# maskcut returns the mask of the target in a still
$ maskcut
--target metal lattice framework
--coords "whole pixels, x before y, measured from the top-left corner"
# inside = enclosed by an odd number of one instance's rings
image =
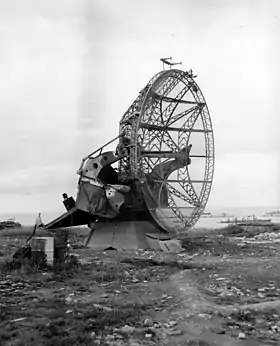
[[[139,193],[138,198],[139,203],[144,201],[158,225],[171,233],[175,234],[194,225],[202,214],[208,200],[212,184],[214,169],[214,143],[212,126],[207,104],[199,87],[190,73],[176,69],[172,69],[158,73],[152,78],[120,120],[120,132],[130,139],[130,155],[120,162],[119,171],[124,180],[129,177],[135,179]],[[170,161],[172,156],[179,153],[192,143],[192,150],[189,156],[192,160],[191,164],[177,170],[165,178],[163,172],[160,168]],[[155,167],[159,167],[157,175],[151,183],[147,177],[155,171]],[[163,205],[160,201],[165,192],[168,197],[168,203]]]

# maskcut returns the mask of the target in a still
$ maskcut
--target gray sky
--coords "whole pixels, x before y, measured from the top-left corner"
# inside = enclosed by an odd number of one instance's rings
[[[110,0],[33,0],[0,0],[0,112],[1,116],[0,157],[1,162],[0,181],[0,212],[29,212],[63,210],[61,203],[61,193],[65,191],[75,197],[77,180],[76,172],[82,157],[116,135],[120,118],[149,79],[162,68],[159,58],[169,56],[184,62],[183,69],[193,68],[198,75],[197,80],[207,100],[214,127],[216,154],[215,180],[208,206],[258,206],[280,205],[280,151],[278,106],[280,74],[279,60],[280,38],[280,6],[277,0],[248,1],[210,0]]]

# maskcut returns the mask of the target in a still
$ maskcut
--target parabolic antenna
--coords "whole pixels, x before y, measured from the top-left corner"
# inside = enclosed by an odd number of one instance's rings
[[[159,73],[152,78],[122,118],[120,124],[120,132],[130,139],[131,148],[129,157],[124,160],[120,161],[120,172],[126,175],[131,176],[139,180],[138,188],[140,196],[143,195],[146,205],[157,224],[168,232],[175,233],[192,227],[202,214],[208,200],[212,184],[214,168],[214,142],[212,125],[207,105],[203,95],[192,74],[187,72],[175,69],[171,69]]]
[[[128,222],[127,232],[129,236],[132,229],[141,222],[167,233],[172,237],[188,230],[195,224],[203,212],[209,197],[213,179],[214,165],[214,143],[212,126],[207,104],[192,72],[172,68],[156,74],[140,92],[138,96],[120,120],[119,135],[84,158],[78,172],[79,176],[77,199],[69,198],[64,194],[64,202],[67,212],[44,227],[48,229],[96,223],[104,226],[102,232],[112,227],[124,230]],[[117,140],[113,150],[107,148]]]

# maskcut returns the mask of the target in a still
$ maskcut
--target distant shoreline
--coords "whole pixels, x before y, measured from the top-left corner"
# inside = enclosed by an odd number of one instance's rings
[[[204,213],[210,213],[214,215],[219,215],[223,213],[227,213],[234,216],[239,217],[245,217],[254,214],[257,216],[261,216],[261,214],[272,211],[276,210],[280,210],[280,206],[268,206],[270,207],[263,206],[258,207],[210,207],[205,209]],[[6,220],[10,218],[15,218],[15,221],[20,222],[22,225],[27,226],[34,225],[35,219],[38,214],[38,212],[29,213],[12,212],[0,214],[0,220],[2,221]],[[63,210],[56,211],[45,211],[47,212],[42,211],[41,215],[43,223],[47,223],[58,217],[66,211]]]

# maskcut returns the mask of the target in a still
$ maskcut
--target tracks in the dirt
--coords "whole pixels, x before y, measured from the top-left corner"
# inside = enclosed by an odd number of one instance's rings
[[[186,320],[186,325],[190,324],[200,316],[208,316],[195,322],[196,326],[199,330],[200,335],[198,339],[208,341],[208,345],[250,345],[254,346],[265,345],[269,339],[270,345],[278,345],[278,334],[280,331],[280,301],[275,293],[275,300],[266,301],[269,297],[266,298],[265,293],[260,294],[259,303],[243,304],[239,296],[235,296],[238,301],[227,304],[216,304],[214,298],[205,293],[203,284],[208,282],[207,269],[204,271],[194,271],[191,268],[172,275],[171,279],[173,285],[182,298],[183,306],[181,310],[181,314]],[[202,266],[206,264],[214,269],[209,277],[213,276],[221,280],[214,281],[214,285],[220,286],[222,280],[228,280],[233,287],[237,283],[235,280],[243,275],[245,279],[256,276],[256,281],[264,286],[272,279],[279,285],[278,257],[269,256],[268,258],[262,258],[262,250],[258,254],[258,249],[254,249],[256,250],[254,257],[237,257],[231,258],[230,256],[218,257],[213,256],[201,257],[199,256],[193,259],[193,268]],[[246,335],[244,340],[237,339],[240,333]],[[255,289],[264,292],[264,288],[258,285]],[[243,283],[245,290],[247,284],[246,279]],[[256,282],[249,281],[250,287]],[[204,279],[200,281],[202,274]],[[219,291],[215,296],[219,296]],[[267,318],[262,318],[263,314]],[[245,319],[251,316],[249,320]]]
[[[255,294],[265,286],[265,280],[275,280],[276,289],[280,284],[277,256],[270,250],[259,246],[243,248],[227,242],[224,248],[220,240],[216,244],[214,239],[212,245],[208,243],[206,251],[204,253],[205,243],[195,245],[201,250],[177,255],[169,255],[150,252],[138,252],[95,254],[80,249],[81,257],[89,259],[89,263],[70,275],[53,275],[47,280],[47,275],[38,276],[38,281],[43,280],[43,289],[48,289],[63,300],[63,309],[57,309],[58,318],[53,321],[57,324],[58,320],[64,321],[58,329],[58,338],[62,338],[61,332],[69,333],[64,338],[74,345],[78,337],[90,338],[91,330],[98,330],[109,321],[120,328],[128,321],[142,332],[138,345],[164,345],[175,346],[184,345],[227,346],[248,345],[252,346],[265,345],[265,340],[276,337],[275,326],[280,317],[280,300],[266,301],[265,291],[257,304],[242,304],[242,297],[232,294],[232,301],[220,300],[218,305],[214,297],[221,297],[221,291],[215,289],[226,287],[229,280],[231,286],[245,286],[249,283],[251,289],[255,284]],[[153,342],[145,337],[145,333],[149,333],[148,329],[143,327],[142,317],[154,310],[154,320],[164,323],[170,320],[176,320],[178,329],[182,331],[182,335],[167,335],[164,340]],[[45,310],[50,310],[54,297],[50,297],[47,302],[36,296],[37,303],[18,305],[18,317],[26,316],[32,304],[43,312],[42,303]],[[212,297],[206,293],[205,285],[212,284],[214,289]],[[246,336],[246,340],[239,340],[238,335],[242,331]],[[139,318],[135,319],[135,310],[139,311]],[[110,337],[114,331],[105,329]],[[66,300],[69,292],[71,300],[69,304]],[[254,282],[255,276],[263,286]],[[33,274],[26,277],[31,283]],[[53,345],[50,338],[45,344]],[[45,318],[51,311],[44,311]],[[103,314],[104,320],[100,320],[99,315]],[[18,291],[18,302],[22,300]],[[39,321],[44,329],[46,324]],[[18,303],[12,294],[11,299]],[[27,326],[24,329],[32,333]],[[7,306],[7,313],[12,312]],[[248,311],[256,310],[251,315]],[[59,292],[63,286],[65,291]],[[124,341],[123,345],[130,345]],[[267,317],[262,319],[261,314]]]
[[[185,270],[179,273],[173,274],[170,278],[171,282],[175,289],[179,292],[183,302],[186,307],[186,312],[190,314],[198,313],[221,312],[226,312],[230,313],[238,310],[242,311],[251,309],[258,310],[263,310],[280,309],[280,299],[278,299],[267,301],[261,301],[257,303],[247,304],[242,304],[238,303],[224,306],[216,304],[212,301],[210,297],[205,294],[195,281],[191,270]]]

